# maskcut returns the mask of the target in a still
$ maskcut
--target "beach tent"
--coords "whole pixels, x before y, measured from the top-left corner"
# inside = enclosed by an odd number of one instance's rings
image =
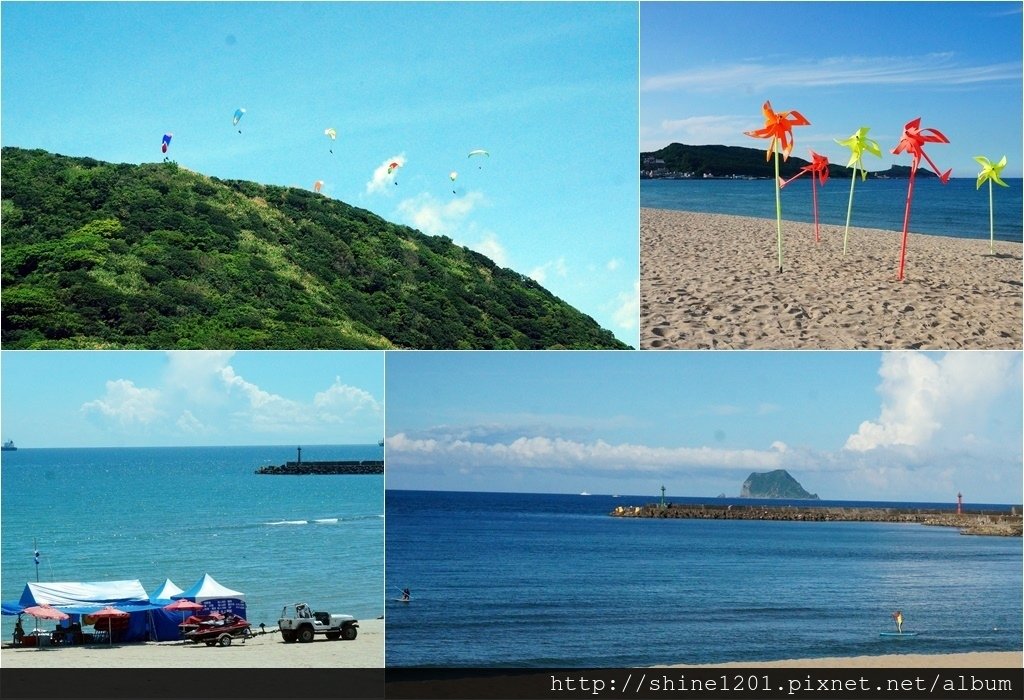
[[[116,641],[142,641],[152,638],[152,610],[160,607],[152,605],[140,581],[132,580],[97,582],[57,582],[27,583],[18,604],[26,607],[37,605],[51,605],[70,615],[84,617],[110,604],[130,614],[127,623],[115,628]]]
[[[97,604],[101,607],[107,604],[123,603],[148,604],[150,599],[138,579],[132,580],[100,582],[63,582],[27,583],[19,602],[26,607],[31,605],[74,606]]]
[[[168,604],[171,602],[172,596],[182,593],[184,590],[177,586],[168,578],[156,590],[149,594],[149,600],[155,604],[161,603]]]
[[[188,599],[204,605],[204,612],[232,613],[244,618],[246,614],[245,594],[240,592],[232,590],[220,584],[207,573],[202,576],[191,588],[178,594],[172,595],[171,599]]]

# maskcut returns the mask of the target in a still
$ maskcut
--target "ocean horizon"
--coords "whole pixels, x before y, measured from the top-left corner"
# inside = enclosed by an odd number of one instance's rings
[[[910,653],[930,654],[978,651],[1020,651],[1022,562],[1019,538],[961,536],[955,528],[896,523],[666,520],[615,518],[609,515],[616,505],[641,505],[659,500],[655,497],[388,490],[385,497],[389,530],[386,567],[388,597],[395,599],[402,588],[412,589],[410,603],[388,602],[386,661],[388,666],[613,667],[714,663]],[[920,633],[912,639],[883,638],[879,633],[894,629],[890,613],[900,608],[905,616],[904,630]],[[801,505],[865,504],[878,502],[800,500]],[[948,505],[884,503],[887,507]],[[752,500],[696,498],[699,502]]]
[[[305,601],[320,610],[350,614],[366,620],[383,614],[384,510],[383,475],[324,475],[278,476],[254,474],[258,467],[295,460],[296,446],[247,446],[76,448],[21,448],[3,453],[0,534],[3,602],[17,602],[27,582],[37,580],[32,547],[41,550],[38,581],[101,581],[138,579],[149,594],[168,578],[186,590],[207,573],[223,585],[246,594],[248,621],[275,626],[283,605]],[[374,445],[303,445],[302,460],[382,459],[384,448]],[[4,615],[2,633],[9,638],[16,618]]]
[[[640,207],[647,208],[734,215],[775,220],[775,192],[771,179],[753,180],[713,178],[709,179],[640,179]],[[987,240],[989,236],[989,199],[986,185],[977,191],[975,178],[951,178],[945,186],[935,178],[921,178],[916,181],[910,217],[910,231],[928,235]],[[907,179],[870,179],[856,182],[850,226],[902,232],[906,199]],[[1004,178],[1009,187],[993,187],[995,240],[1021,243],[1024,224],[1024,178]],[[849,180],[832,180],[817,188],[819,223],[830,228],[845,226],[849,193]],[[806,177],[794,181],[782,190],[782,219],[800,222],[813,222],[811,183]]]

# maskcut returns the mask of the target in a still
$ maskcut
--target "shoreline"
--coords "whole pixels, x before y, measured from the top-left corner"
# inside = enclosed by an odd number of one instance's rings
[[[716,664],[671,664],[652,668],[965,668],[1021,668],[1024,663],[1024,651],[1014,651],[998,652],[974,652],[925,654],[890,654],[874,656],[830,657],[778,660],[772,661],[732,662]]]
[[[244,642],[239,638],[227,647],[209,647],[180,641],[131,643],[109,646],[102,644],[36,648],[0,648],[0,665],[4,668],[174,668],[382,668],[384,664],[384,619],[359,620],[359,632],[355,640],[329,640],[319,635],[310,643],[284,643],[277,633],[258,634]]]
[[[1024,343],[1024,312],[1022,308],[1022,245],[1014,242],[996,241],[993,256],[986,240],[916,233],[909,233],[905,280],[896,281],[901,232],[851,227],[846,256],[843,252],[844,226],[822,225],[819,243],[814,240],[814,224],[785,221],[783,227],[784,267],[778,272],[775,225],[772,219],[640,208],[641,265],[640,348],[655,349],[1020,349]]]

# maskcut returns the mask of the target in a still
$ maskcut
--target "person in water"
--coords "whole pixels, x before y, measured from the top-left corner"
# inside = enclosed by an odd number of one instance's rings
[[[903,615],[901,611],[897,609],[892,615],[897,627],[898,632],[902,633]]]

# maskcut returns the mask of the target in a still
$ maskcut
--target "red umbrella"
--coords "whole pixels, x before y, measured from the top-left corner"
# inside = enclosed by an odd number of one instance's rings
[[[205,607],[201,604],[196,603],[185,599],[179,599],[163,607],[163,609],[172,611],[176,610],[180,610],[182,614],[182,624],[184,624],[185,614],[185,610],[200,610]]]
[[[23,612],[32,616],[38,619],[63,620],[69,619],[69,615],[47,604],[31,606],[24,609]]]
[[[122,611],[111,606],[107,606],[98,611],[88,614],[97,621],[103,619],[109,620],[116,619],[121,619],[129,617],[129,613]],[[108,622],[108,640],[111,646],[112,644],[112,629]]]
[[[36,619],[36,627],[38,627],[38,619],[63,620],[69,619],[69,615],[47,604],[26,607],[22,612],[31,615]]]

